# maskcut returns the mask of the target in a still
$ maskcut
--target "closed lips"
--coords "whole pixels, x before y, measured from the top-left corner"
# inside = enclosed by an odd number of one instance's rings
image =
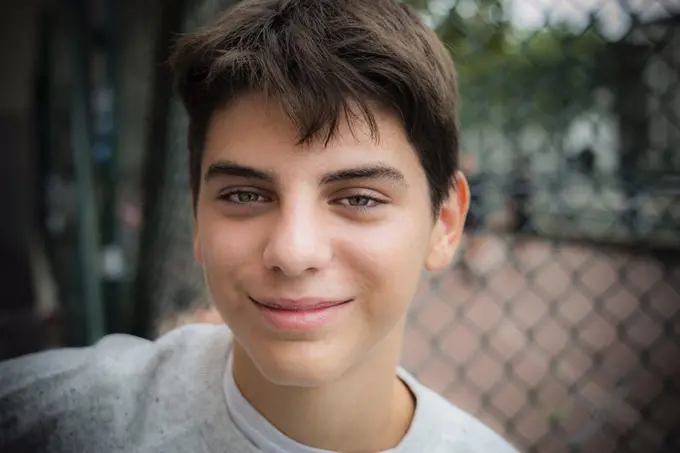
[[[325,309],[344,304],[351,301],[352,299],[331,300],[311,299],[255,299],[251,297],[250,300],[259,305],[272,309],[294,311],[304,311]]]

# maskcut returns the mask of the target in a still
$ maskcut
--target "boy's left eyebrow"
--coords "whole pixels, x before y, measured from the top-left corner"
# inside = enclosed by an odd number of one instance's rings
[[[402,172],[392,166],[380,164],[367,165],[344,169],[328,173],[321,177],[319,183],[320,185],[344,181],[360,179],[371,179],[390,180],[407,188],[406,179]]]

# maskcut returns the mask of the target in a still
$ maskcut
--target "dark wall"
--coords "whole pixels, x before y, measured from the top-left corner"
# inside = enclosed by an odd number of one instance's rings
[[[5,69],[0,72],[0,151],[2,158],[0,165],[0,204],[2,216],[0,223],[0,286],[3,291],[0,303],[0,359],[41,348],[42,340],[36,320],[31,314],[35,301],[30,256],[36,194],[34,176],[35,163],[34,96],[34,80],[39,4],[39,0],[24,0],[20,2],[3,2],[0,7],[0,58]]]

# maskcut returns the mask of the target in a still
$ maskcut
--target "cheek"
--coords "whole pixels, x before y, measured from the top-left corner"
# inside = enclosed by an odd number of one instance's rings
[[[391,316],[399,311],[404,311],[408,306],[419,282],[429,243],[429,231],[426,226],[415,223],[397,222],[369,231],[364,231],[352,244],[352,261],[349,265],[360,284],[363,293],[368,300],[366,309],[370,311],[372,316]]]
[[[220,295],[232,287],[237,287],[242,279],[239,275],[247,271],[255,260],[257,245],[254,240],[257,236],[254,232],[252,226],[217,220],[213,222],[204,222],[198,231],[199,245],[201,250],[203,266],[210,292],[217,301],[221,299]]]
[[[253,244],[258,236],[257,231],[257,225],[253,225],[252,222],[237,222],[228,220],[217,216],[214,216],[203,221],[199,230],[199,237],[202,247],[202,253],[205,260],[209,261],[213,264],[240,262],[248,256],[253,254]]]

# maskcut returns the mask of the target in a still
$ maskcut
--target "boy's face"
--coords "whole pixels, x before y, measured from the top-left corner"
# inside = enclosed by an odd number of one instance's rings
[[[375,112],[380,140],[372,140],[363,123],[342,124],[339,135],[326,146],[322,142],[298,146],[296,129],[274,104],[268,105],[257,96],[243,96],[223,111],[216,112],[209,128],[202,165],[201,186],[197,204],[195,231],[195,256],[203,266],[212,301],[234,334],[236,341],[264,376],[278,384],[313,386],[336,379],[373,353],[399,348],[405,314],[419,282],[423,266],[436,271],[447,265],[455,252],[468,204],[467,185],[462,177],[437,219],[433,219],[426,175],[399,122],[387,113]]]

